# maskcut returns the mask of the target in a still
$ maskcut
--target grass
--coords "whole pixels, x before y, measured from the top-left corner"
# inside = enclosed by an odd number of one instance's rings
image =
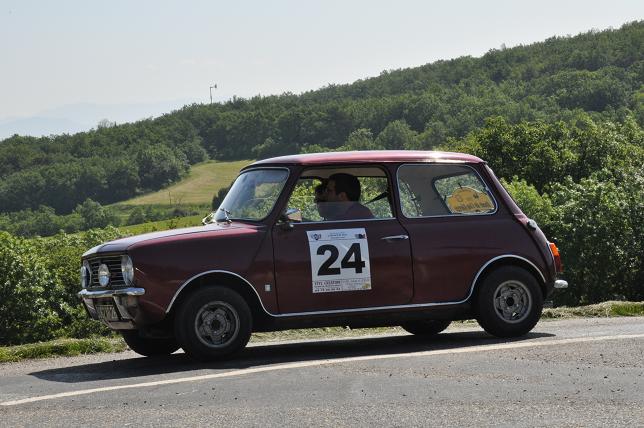
[[[128,348],[121,338],[91,338],[89,339],[62,339],[46,342],[15,346],[0,347],[0,363],[20,361],[25,359],[42,358],[57,356],[72,356],[105,352],[122,352]],[[324,339],[398,333],[403,330],[398,327],[389,327],[362,329],[353,330],[341,327],[292,330],[262,333],[253,333],[251,342],[256,343],[295,340]],[[609,301],[598,304],[571,308],[567,307],[544,309],[542,319],[549,320],[555,319],[582,318],[644,316],[644,302],[629,302]],[[472,323],[465,320],[466,324]]]
[[[107,338],[97,337],[86,339],[59,339],[47,342],[42,342],[16,346],[0,347],[0,363],[20,361],[19,360],[51,357],[56,356],[75,356],[85,354],[121,352],[127,349],[127,347],[121,338]]]
[[[382,327],[362,329],[351,329],[344,327],[328,327],[324,328],[319,328],[288,330],[272,332],[252,333],[251,342],[256,343],[283,341],[324,339],[335,338],[356,337],[368,335],[377,335],[398,333],[404,331],[399,327]]]
[[[607,317],[634,316],[640,316],[644,315],[644,302],[632,302],[608,301],[598,304],[575,307],[564,307],[543,309],[542,319],[552,319],[575,318],[580,317],[584,318]]]
[[[149,205],[156,204],[178,206],[185,204],[210,204],[214,195],[222,188],[229,186],[238,174],[240,169],[253,162],[248,160],[229,162],[209,161],[193,165],[187,177],[180,181],[166,188],[153,193],[142,195],[114,205]]]

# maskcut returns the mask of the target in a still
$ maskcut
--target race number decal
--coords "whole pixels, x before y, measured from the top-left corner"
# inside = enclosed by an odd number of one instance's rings
[[[313,293],[318,293],[363,290],[371,290],[370,264],[367,237],[364,227],[355,229],[343,229],[312,231],[307,232],[311,259]]]

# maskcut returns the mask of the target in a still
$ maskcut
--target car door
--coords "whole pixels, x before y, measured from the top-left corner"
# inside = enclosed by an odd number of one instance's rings
[[[415,286],[414,303],[440,303],[461,302],[469,296],[476,274],[486,262],[503,253],[504,248],[513,247],[510,242],[514,239],[512,223],[517,224],[510,216],[497,215],[497,205],[492,193],[477,171],[470,165],[452,163],[448,164],[421,163],[401,165],[397,172],[401,209],[401,222],[409,233],[413,256],[413,267]]]
[[[373,168],[368,173],[383,176],[365,178],[364,183],[368,186],[369,182],[382,181],[382,188],[374,192],[381,194],[373,200],[381,200],[369,206],[374,212],[374,218],[336,221],[308,221],[276,224],[272,230],[274,254],[275,282],[280,313],[294,313],[345,310],[401,305],[409,302],[413,294],[413,281],[410,242],[406,231],[392,214],[385,195],[389,186],[384,171]],[[293,194],[302,195],[302,189],[296,189]],[[353,168],[352,172],[359,175],[360,171]],[[330,174],[319,170],[317,174]],[[370,190],[364,188],[363,196]],[[314,200],[312,195],[305,200]],[[382,206],[376,209],[378,202]],[[307,209],[302,212],[307,215]]]
[[[276,288],[280,313],[293,313],[366,308],[407,304],[413,295],[413,282],[409,238],[396,219],[308,223],[293,224],[292,229],[276,225],[273,230],[273,236]]]

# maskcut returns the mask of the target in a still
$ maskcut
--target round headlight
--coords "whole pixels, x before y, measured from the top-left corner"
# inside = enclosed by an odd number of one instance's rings
[[[88,261],[83,261],[82,266],[80,271],[81,275],[81,284],[82,288],[86,288],[90,286],[91,280],[91,269]]]
[[[110,278],[110,274],[108,266],[106,264],[102,264],[99,266],[98,273],[98,280],[100,285],[104,287],[108,285],[109,283]]]
[[[132,285],[134,278],[134,269],[132,261],[130,257],[124,254],[121,258],[121,267],[122,275],[126,285]]]

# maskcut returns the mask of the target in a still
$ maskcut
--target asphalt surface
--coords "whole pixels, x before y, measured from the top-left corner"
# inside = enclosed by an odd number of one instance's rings
[[[530,335],[518,340],[497,340],[475,327],[452,327],[431,341],[409,335],[383,336],[311,342],[295,342],[252,345],[233,361],[222,363],[195,363],[180,353],[157,359],[142,358],[131,352],[0,364],[0,426],[204,426],[452,426],[644,426],[644,317],[633,318],[587,319],[540,322]]]

